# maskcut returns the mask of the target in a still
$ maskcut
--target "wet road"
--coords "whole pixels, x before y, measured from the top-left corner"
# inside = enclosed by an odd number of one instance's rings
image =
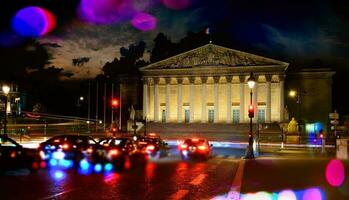
[[[206,162],[182,161],[179,156],[175,148],[172,148],[170,156],[156,160],[149,161],[145,166],[139,166],[120,172],[116,172],[105,174],[99,174],[81,175],[74,171],[66,171],[42,170],[32,174],[22,170],[7,173],[7,175],[0,177],[1,192],[0,199],[129,199],[209,199],[229,192],[234,177],[237,169],[240,158],[244,153],[244,150],[225,148],[214,148],[215,156]]]

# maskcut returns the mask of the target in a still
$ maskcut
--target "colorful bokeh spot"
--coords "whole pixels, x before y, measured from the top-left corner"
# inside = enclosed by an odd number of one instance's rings
[[[304,191],[302,200],[320,200],[324,199],[322,197],[322,193],[320,189],[316,188],[310,188]]]
[[[277,200],[297,200],[297,198],[295,192],[294,192],[291,190],[285,190],[281,191],[278,195],[278,196]]]
[[[64,179],[66,176],[65,172],[60,170],[51,170],[50,173],[51,177],[53,177],[53,179],[58,181]]]
[[[55,28],[56,24],[56,19],[54,15],[49,11],[45,9],[40,7],[36,7],[32,6],[33,7],[27,7],[20,10],[15,15],[12,20],[12,27],[15,32],[19,35],[23,37],[40,37],[45,35],[50,32]]]
[[[163,4],[168,8],[178,10],[184,9],[188,7],[191,3],[191,0],[162,0]]]
[[[100,173],[102,170],[103,169],[102,165],[98,163],[99,164],[97,164],[94,166],[94,170],[96,173]]]
[[[107,172],[111,172],[113,169],[113,165],[110,163],[106,163],[104,166],[104,171]]]
[[[153,16],[151,14],[145,13],[139,13],[135,15],[132,20],[131,23],[134,27],[142,31],[150,31],[155,29],[157,24],[157,19]]]
[[[89,23],[98,24],[109,24],[117,22],[132,17],[135,12],[133,5],[131,0],[81,0],[79,5],[78,12],[80,19]]]
[[[327,181],[331,186],[338,187],[342,185],[345,179],[345,168],[343,164],[340,160],[331,160],[327,165],[325,175]]]
[[[243,194],[241,199],[244,200],[272,200],[274,199],[272,194],[271,194],[267,192],[261,191],[262,192],[253,193],[249,193],[244,195]]]

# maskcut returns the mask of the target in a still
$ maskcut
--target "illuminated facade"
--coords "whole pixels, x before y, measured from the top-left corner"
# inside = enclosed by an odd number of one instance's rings
[[[285,72],[289,64],[287,63],[227,48],[212,44],[208,44],[192,50],[149,65],[140,69],[143,75],[143,116],[147,118],[147,121],[170,123],[247,123],[249,118],[247,111],[250,97],[249,95],[250,91],[246,81],[252,71],[256,79],[256,85],[253,90],[253,105],[255,105],[255,114],[254,121],[264,123],[280,122],[284,120],[284,92],[284,86]]]

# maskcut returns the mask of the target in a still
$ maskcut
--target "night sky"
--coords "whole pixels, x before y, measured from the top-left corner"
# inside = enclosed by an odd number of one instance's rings
[[[19,41],[13,41],[9,46],[8,38],[13,38],[13,28],[11,28],[11,20],[19,9],[29,6],[39,6],[52,12],[57,21],[55,28],[50,32],[38,38],[42,42],[57,43],[58,47],[47,47],[53,56],[52,64],[74,74],[71,78],[81,78],[92,77],[99,73],[103,65],[114,58],[119,56],[119,48],[141,40],[145,41],[148,49],[152,49],[152,41],[159,32],[163,32],[170,37],[172,41],[177,41],[184,37],[188,31],[199,32],[209,26],[213,38],[223,35],[231,40],[236,45],[236,49],[269,57],[290,63],[290,68],[311,67],[330,67],[337,71],[334,83],[334,96],[335,106],[349,101],[339,85],[345,84],[344,80],[349,76],[349,15],[349,4],[347,0],[309,0],[303,1],[289,0],[151,0],[28,0],[1,0],[0,15],[0,42],[1,48],[10,48],[10,45],[16,45]],[[155,22],[150,20],[142,27],[135,27],[135,16],[140,13],[145,13],[154,16]],[[72,58],[88,57],[92,58],[82,67],[72,66]],[[86,14],[86,7],[91,6],[91,1],[98,17]],[[111,9],[112,6],[119,7],[116,11]]]

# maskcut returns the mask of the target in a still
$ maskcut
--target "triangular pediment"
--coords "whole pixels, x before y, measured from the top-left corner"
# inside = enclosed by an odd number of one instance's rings
[[[212,44],[208,44],[197,48],[177,55],[149,65],[144,67],[139,70],[144,71],[150,70],[171,69],[187,69],[201,67],[228,67],[259,66],[265,66],[276,65],[288,67],[288,63],[283,62],[276,60],[243,52]]]

